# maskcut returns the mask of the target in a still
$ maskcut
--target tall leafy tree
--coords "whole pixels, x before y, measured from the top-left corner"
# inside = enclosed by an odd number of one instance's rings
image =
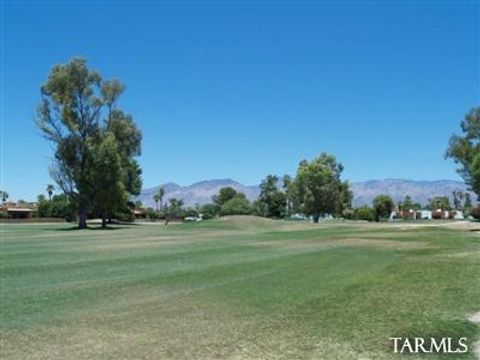
[[[219,207],[220,208],[228,201],[232,199],[237,195],[237,191],[232,187],[224,187],[220,189],[218,194],[215,194],[212,198],[213,203]]]
[[[125,170],[122,166],[122,160],[118,148],[116,139],[113,133],[108,133],[94,149],[93,172],[93,179],[96,185],[97,189],[94,194],[94,199],[95,207],[102,219],[102,226],[104,229],[107,225],[107,219],[115,210],[124,207],[128,199],[128,194],[125,188],[124,175]]]
[[[376,196],[373,200],[373,206],[375,215],[375,219],[376,221],[380,221],[380,219],[388,218],[393,210],[395,205],[393,199],[388,195],[381,194],[381,195]]]
[[[343,181],[340,185],[340,197],[339,201],[337,205],[336,215],[341,216],[343,215],[346,210],[352,210],[353,193],[350,189],[350,185],[349,185],[348,181]]]
[[[450,139],[449,146],[446,153],[446,158],[452,158],[458,166],[457,172],[462,176],[464,180],[476,194],[480,197],[480,106],[470,111],[461,122],[462,135],[453,135]]]
[[[262,216],[278,218],[284,217],[287,209],[287,201],[286,194],[278,189],[278,185],[279,181],[279,177],[275,175],[267,175],[265,179],[263,179],[260,185],[259,206],[260,204],[261,214]]]
[[[399,210],[402,211],[419,210],[422,208],[421,204],[414,202],[413,201],[411,196],[410,195],[406,195],[403,201],[398,203]]]
[[[51,169],[51,175],[58,185],[71,200],[77,209],[79,228],[86,228],[86,219],[88,212],[98,208],[99,202],[105,200],[104,194],[112,195],[117,193],[117,188],[113,191],[100,188],[98,182],[101,172],[108,170],[97,167],[102,157],[109,157],[115,148],[118,157],[112,166],[120,166],[115,173],[126,194],[138,194],[141,187],[141,169],[134,157],[140,155],[141,147],[141,133],[130,115],[124,113],[118,106],[118,99],[124,90],[124,86],[117,80],[104,80],[97,71],[89,69],[85,59],[75,58],[68,63],[53,67],[47,80],[41,88],[42,99],[38,108],[37,125],[44,137],[55,144],[54,163]]]
[[[401,211],[408,211],[411,209],[413,209],[413,203],[412,199],[410,195],[406,195],[403,201],[398,204]]]
[[[429,206],[430,210],[435,211],[439,209],[442,210],[451,210],[452,207],[451,207],[449,198],[446,196],[438,196],[431,199],[429,201]]]
[[[344,169],[343,165],[337,161],[333,155],[322,153],[321,155],[310,162],[303,160],[300,162],[295,181],[298,190],[298,194],[303,212],[307,215],[313,217],[314,222],[318,222],[320,217],[329,214],[335,214],[351,200],[348,183],[342,181],[341,176]]]
[[[284,175],[282,181],[283,179],[283,190],[285,194],[286,200],[286,215],[288,216],[295,212],[300,211],[299,206],[298,186],[296,186],[295,179],[288,175]]]

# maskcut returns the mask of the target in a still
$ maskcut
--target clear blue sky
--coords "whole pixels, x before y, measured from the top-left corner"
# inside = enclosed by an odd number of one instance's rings
[[[256,184],[268,173],[294,173],[299,160],[313,157],[322,151],[333,152],[346,167],[345,177],[352,181],[375,178],[458,179],[452,163],[444,160],[443,155],[450,135],[458,129],[460,120],[469,109],[480,103],[480,24],[478,3],[368,4],[257,3],[162,4],[150,2],[113,4],[105,1],[82,6],[51,1],[36,6],[33,2],[8,2],[3,8],[4,56],[2,128],[3,149],[2,184],[13,198],[34,199],[50,181],[47,170],[52,156],[52,147],[39,136],[33,124],[40,86],[54,64],[63,63],[75,56],[82,56],[106,77],[118,77],[128,86],[120,105],[135,117],[144,134],[142,163],[145,187],[168,181],[186,184],[205,179],[230,177],[247,184]]]

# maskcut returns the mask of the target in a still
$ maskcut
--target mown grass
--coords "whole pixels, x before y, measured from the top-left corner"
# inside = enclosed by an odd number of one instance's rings
[[[2,225],[1,263],[2,267],[2,358],[9,359],[360,359],[400,359],[406,357],[393,354],[389,336],[454,337],[467,337],[470,344],[480,338],[480,328],[466,320],[466,315],[480,310],[480,232],[443,227],[400,227],[387,224],[377,225],[333,222],[319,225],[238,217],[200,223],[168,226],[148,225],[119,226],[112,231],[72,230],[66,225]],[[474,359],[473,353],[453,356],[457,359]],[[426,355],[425,359],[440,359],[452,356]]]

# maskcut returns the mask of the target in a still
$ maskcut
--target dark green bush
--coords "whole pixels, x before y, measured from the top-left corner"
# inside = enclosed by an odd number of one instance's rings
[[[51,200],[42,199],[38,204],[38,208],[36,212],[36,216],[40,217],[55,218],[60,218],[68,220],[66,221],[71,221],[76,218],[76,213],[74,205],[70,202],[66,195],[54,195]]]
[[[375,212],[373,208],[367,206],[363,206],[358,208],[354,209],[354,216],[353,214],[354,219],[359,220],[373,221],[375,218]]]
[[[229,200],[224,204],[222,206],[220,210],[220,216],[229,215],[246,215],[251,213],[251,208],[249,203],[245,196],[235,196],[234,198]]]

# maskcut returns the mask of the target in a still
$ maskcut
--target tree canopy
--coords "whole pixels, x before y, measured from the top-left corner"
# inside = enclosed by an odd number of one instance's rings
[[[446,158],[452,158],[458,166],[457,172],[461,175],[466,183],[470,186],[471,190],[477,194],[480,200],[480,106],[470,111],[461,122],[462,135],[453,135],[450,139],[449,146],[446,153]]]
[[[342,180],[341,176],[344,168],[342,164],[338,162],[333,155],[322,153],[321,155],[310,162],[304,160],[300,162],[295,181],[298,189],[298,195],[302,210],[307,215],[313,217],[314,222],[318,222],[320,217],[329,214],[337,214],[350,205],[352,196],[348,183]]]
[[[6,202],[8,200],[9,196],[8,192],[3,190],[0,190],[0,198],[2,202]]]
[[[381,195],[376,196],[373,200],[373,205],[375,216],[375,220],[378,221],[381,219],[388,218],[393,210],[394,208],[394,202],[392,198],[388,195],[381,194],[383,195]]]
[[[234,197],[225,202],[220,209],[220,215],[246,215],[251,213],[251,209],[249,201],[243,193],[237,193]]]
[[[220,189],[218,194],[213,195],[212,199],[213,203],[219,207],[220,208],[228,201],[232,199],[237,195],[237,191],[232,187],[224,187]]]
[[[279,177],[275,175],[267,175],[265,179],[261,181],[260,188],[260,192],[258,205],[262,215],[268,217],[281,218],[285,216],[287,208],[287,198],[285,193],[279,190],[278,185]]]
[[[449,198],[446,196],[438,196],[431,199],[429,199],[429,206],[428,204],[429,209],[433,211],[440,210],[450,210],[452,209]]]
[[[125,87],[119,80],[104,80],[98,72],[88,68],[86,60],[81,58],[74,58],[69,63],[53,67],[47,80],[40,89],[42,98],[38,111],[36,123],[43,136],[55,144],[54,162],[50,171],[52,178],[77,207],[79,227],[85,228],[87,212],[99,210],[105,214],[112,211],[127,199],[128,194],[139,194],[141,187],[141,169],[135,157],[141,154],[141,142],[142,136],[131,115],[124,113],[118,106],[118,100]]]

